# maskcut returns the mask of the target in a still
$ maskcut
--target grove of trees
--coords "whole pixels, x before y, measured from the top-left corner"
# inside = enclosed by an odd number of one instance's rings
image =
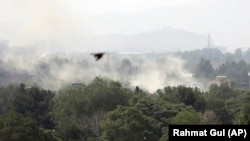
[[[208,92],[203,92],[196,88],[191,88],[183,86],[178,86],[172,87],[168,86],[162,89],[158,89],[155,93],[150,93],[142,89],[137,86],[134,90],[122,86],[120,82],[100,78],[96,78],[89,84],[84,84],[77,87],[69,87],[62,89],[56,94],[49,90],[45,90],[36,85],[28,88],[23,83],[4,86],[0,87],[0,104],[1,108],[0,125],[0,131],[1,141],[33,140],[72,141],[80,141],[84,140],[91,141],[108,141],[117,140],[121,141],[136,140],[164,141],[168,139],[168,124],[250,124],[250,92],[242,89],[231,88],[226,85],[218,86],[212,84]]]
[[[131,88],[123,82],[111,80],[103,77],[96,77],[89,83],[85,83],[70,85],[65,85],[57,91],[47,89],[36,83],[32,84],[24,82],[8,83],[0,82],[0,115],[0,141],[97,141],[137,141],[141,140],[152,141],[164,141],[168,140],[168,124],[250,124],[250,92],[248,88],[249,82],[248,73],[250,70],[250,49],[244,52],[239,49],[232,53],[222,53],[216,49],[205,49],[181,53],[176,53],[176,55],[187,61],[186,68],[195,74],[195,79],[205,81],[213,81],[217,75],[224,75],[235,82],[235,87],[231,87],[227,85],[221,85],[211,84],[206,92],[197,87],[188,87],[184,85],[172,86],[165,86],[153,92],[149,92],[139,86]],[[71,66],[63,67],[63,65],[72,63],[71,60],[57,58],[53,61],[53,65],[51,66],[45,62],[37,65],[36,72],[41,77],[49,78],[56,74],[52,73],[52,68],[66,69]],[[128,59],[123,59],[117,67],[119,73],[124,75],[123,80],[125,80],[138,70],[138,64]],[[0,61],[0,75],[1,81],[8,80],[9,76],[20,74],[14,71],[7,72],[6,64]],[[78,62],[83,68],[87,68],[91,65],[86,62]],[[143,63],[144,60],[137,59]],[[50,72],[50,76],[45,74]],[[167,54],[160,54],[163,56]]]

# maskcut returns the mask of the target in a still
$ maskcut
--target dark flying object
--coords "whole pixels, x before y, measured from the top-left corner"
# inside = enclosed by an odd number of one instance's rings
[[[97,62],[99,60],[103,57],[104,53],[94,53],[92,54],[96,59]]]

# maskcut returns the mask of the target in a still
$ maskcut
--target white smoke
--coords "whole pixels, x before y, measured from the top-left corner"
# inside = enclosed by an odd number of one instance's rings
[[[153,93],[158,89],[162,89],[166,86],[175,86],[179,85],[194,86],[195,80],[192,76],[193,75],[184,69],[185,61],[178,57],[167,54],[134,54],[126,55],[115,53],[106,53],[102,59],[98,61],[89,53],[61,53],[53,54],[42,50],[33,46],[25,48],[9,48],[2,56],[1,60],[2,62],[0,67],[1,79],[1,84],[5,84],[14,81],[28,83],[36,83],[45,88],[53,90],[57,90],[73,83],[82,83],[87,84],[92,81],[96,77],[100,77],[122,82],[123,84],[127,84],[131,87],[139,86],[141,88]]]
[[[144,63],[141,65],[139,73],[134,77],[131,81],[133,85],[137,85],[149,91],[150,92],[154,92],[158,89],[165,88],[163,87],[167,86],[188,85],[189,87],[190,82],[194,82],[194,80],[190,74],[184,68],[185,61],[175,56],[170,55],[168,56],[164,56],[159,58],[151,59],[145,59]]]

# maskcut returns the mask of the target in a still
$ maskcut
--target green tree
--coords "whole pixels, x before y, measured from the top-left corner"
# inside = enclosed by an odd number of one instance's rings
[[[7,113],[9,114],[0,115],[0,141],[45,141],[43,140],[50,141],[58,141],[52,134],[52,132],[45,132],[45,130],[41,128],[39,128],[39,126],[32,118],[28,118],[16,113]]]
[[[194,71],[197,76],[202,79],[213,79],[215,77],[215,73],[213,68],[209,60],[203,59],[205,58],[201,58],[200,62],[198,63]]]
[[[55,95],[52,91],[43,89],[36,85],[34,85],[31,87],[26,87],[24,83],[20,83],[22,84],[11,84],[6,86],[0,87],[0,113],[4,114],[9,112],[11,111],[19,113],[26,116],[31,117],[35,120],[42,126],[47,129],[53,129],[54,125],[50,115],[50,105],[52,100]]]
[[[207,110],[211,110],[215,112],[217,119],[218,117],[218,122],[221,124],[232,124],[233,117],[229,112],[225,106],[225,101],[220,99],[213,98],[209,98],[208,100],[207,98]]]
[[[238,91],[238,95],[237,97],[226,100],[225,105],[225,106],[227,110],[233,118],[234,125],[235,124],[249,124],[250,118],[250,103],[249,105],[250,99],[250,93],[247,91]]]
[[[13,97],[19,93],[18,86],[13,84],[12,84],[5,86],[1,86],[0,89],[0,113],[2,114],[6,113],[10,111],[9,107],[10,107],[12,103]]]
[[[202,112],[204,111],[206,106],[206,102],[203,96],[205,94],[196,89],[195,89],[183,86],[172,87],[168,86],[169,87],[166,87],[162,90],[157,90],[156,94],[159,95],[160,99],[162,99],[169,102],[174,103],[183,103],[186,105],[190,105],[194,107],[197,111]]]
[[[200,122],[200,118],[198,114],[195,110],[191,110],[189,111],[182,111],[175,116],[173,120],[173,123],[176,124],[199,124]]]
[[[231,88],[227,85],[222,85],[220,86],[214,84],[210,85],[210,87],[207,96],[206,94],[207,98],[211,98],[215,99],[224,100],[237,97],[239,93],[238,91],[232,88]]]
[[[248,72],[250,69],[250,65],[245,62],[244,60],[239,60],[241,61],[232,61],[230,62],[228,61],[221,65],[219,67],[216,71],[216,74],[219,75],[223,75],[227,76],[230,80],[234,82],[236,87],[245,88],[245,89],[248,88],[249,84],[249,81]]]
[[[191,110],[194,108],[190,106],[186,106],[185,104],[181,103],[171,103],[162,99],[156,95],[147,94],[139,93],[132,97],[129,101],[129,107],[132,107],[138,109],[144,115],[153,119],[156,121],[159,127],[159,129],[156,135],[159,139],[163,140],[167,138],[168,138],[168,125],[172,123],[172,120],[180,111],[185,110]],[[125,124],[125,123],[126,122],[122,123]]]
[[[187,62],[185,67],[191,70],[196,67],[196,64],[198,64],[200,60],[200,58],[205,58],[203,59],[211,60],[212,65],[213,64],[216,64],[222,60],[225,55],[217,48],[205,48],[201,49],[198,49],[190,51],[178,52],[175,54],[182,57],[181,58]]]
[[[19,87],[18,89],[17,87],[17,93],[13,95],[13,96],[10,103],[9,104],[10,110],[33,118],[35,120],[46,129],[53,129],[54,125],[51,117],[49,113],[50,113],[50,104],[52,100],[55,95],[56,94],[49,90],[42,89],[38,86],[33,86],[29,88],[26,88],[24,84],[21,83]]]
[[[137,140],[142,140],[147,139],[145,140],[156,141],[160,139],[157,136],[159,130],[159,126],[155,120],[151,117],[145,115],[142,111],[135,107],[131,107],[119,106],[118,108],[113,111],[108,113],[107,119],[106,121],[102,123],[103,135],[103,139],[109,141],[116,140],[120,141]]]
[[[93,138],[97,140],[101,135],[100,123],[104,120],[106,113],[115,109],[119,105],[128,105],[128,101],[134,93],[133,91],[126,88],[123,88],[119,82],[111,81],[99,78],[97,78],[89,84],[85,86],[84,85],[77,88],[70,88],[59,92],[53,101],[53,111],[52,109],[53,116],[56,126],[56,134],[64,140],[67,141],[76,141],[81,140],[94,139]]]

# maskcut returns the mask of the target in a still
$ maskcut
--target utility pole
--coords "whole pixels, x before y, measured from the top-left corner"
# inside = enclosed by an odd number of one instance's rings
[[[248,88],[250,91],[250,72],[248,72],[249,82],[249,88]]]

